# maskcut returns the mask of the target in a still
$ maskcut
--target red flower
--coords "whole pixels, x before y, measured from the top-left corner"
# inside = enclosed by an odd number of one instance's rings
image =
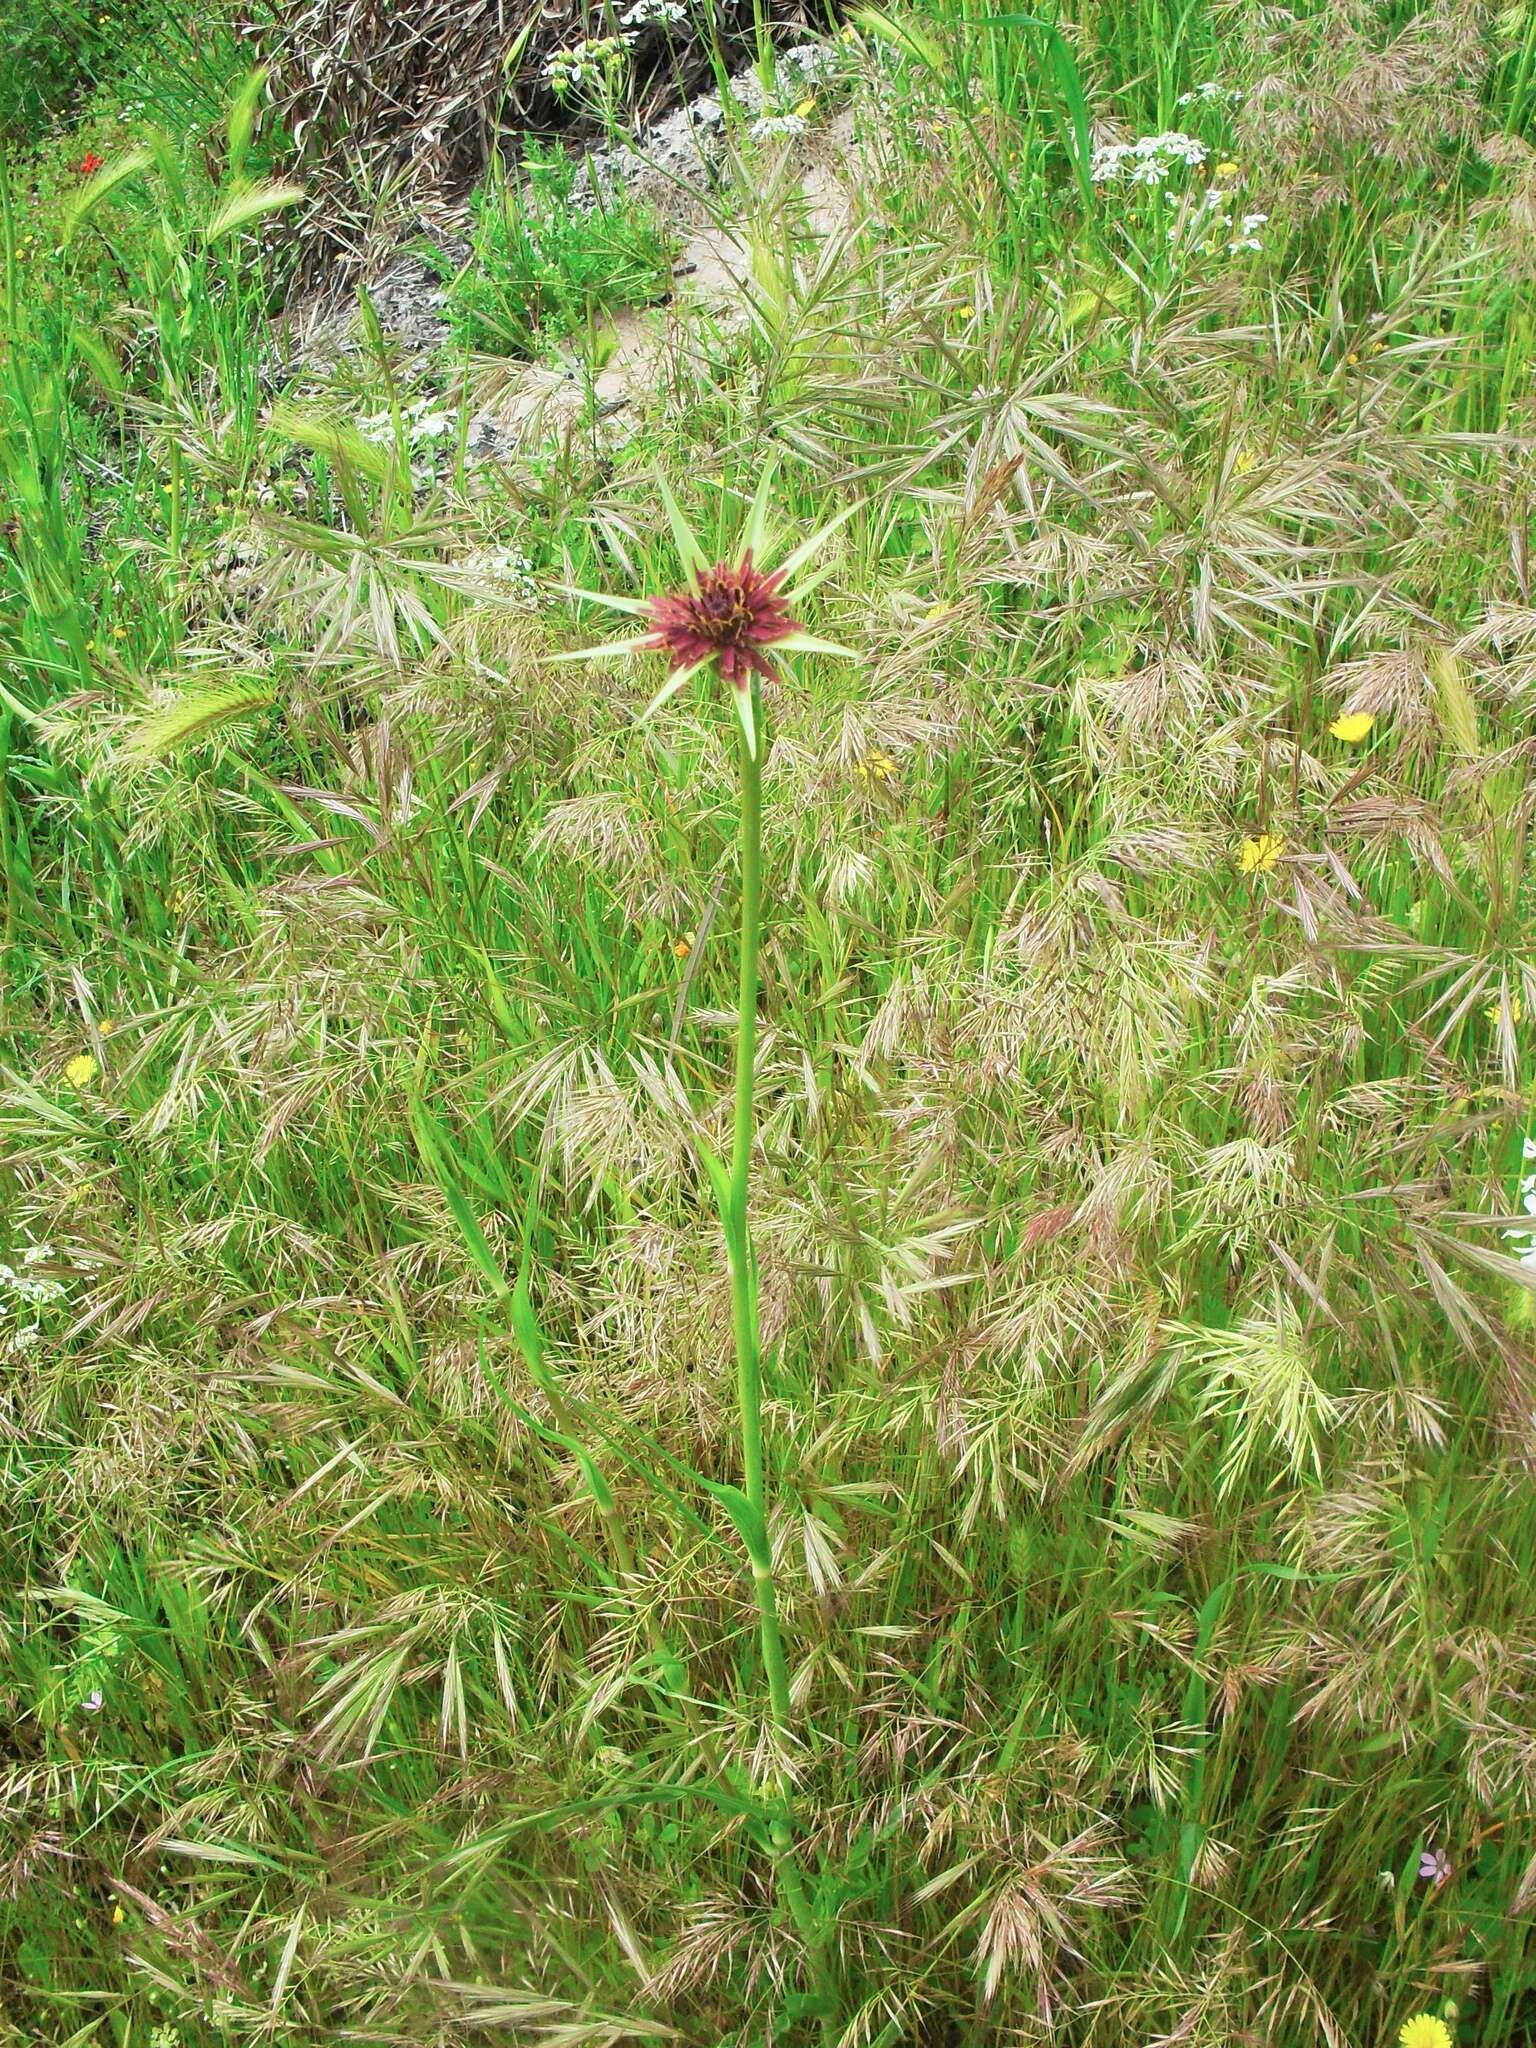
[[[90,176],[101,170],[104,166],[104,159],[93,151],[88,151],[76,168],[79,174],[83,176]]]
[[[696,586],[648,601],[654,631],[640,644],[667,652],[672,670],[692,669],[714,658],[723,677],[738,689],[746,689],[752,672],[776,681],[777,672],[761,650],[802,630],[791,615],[780,595],[784,572],[764,573],[755,568],[750,547],[735,566],[723,561],[698,572]]]
[[[753,558],[764,537],[772,467],[762,473],[748,513],[737,558],[706,566],[707,558],[663,478],[656,478],[687,578],[686,588],[645,600],[570,588],[568,593],[648,621],[648,629],[628,638],[554,657],[558,660],[590,660],[644,650],[665,652],[670,656],[668,679],[640,716],[649,717],[696,674],[713,667],[732,685],[731,698],[749,754],[756,758],[757,742],[753,674],[777,681],[778,671],[767,658],[764,649],[855,659],[848,649],[806,633],[791,611],[799,601],[788,583],[834,531],[859,508],[852,505],[794,550],[771,572],[758,569]],[[807,591],[822,579],[818,574],[804,584]]]

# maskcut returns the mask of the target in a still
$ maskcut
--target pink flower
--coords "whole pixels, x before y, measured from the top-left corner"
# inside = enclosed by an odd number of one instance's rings
[[[564,660],[585,660],[641,651],[665,652],[669,657],[669,678],[641,715],[647,718],[694,676],[713,666],[727,682],[749,754],[757,758],[754,676],[777,681],[779,673],[765,651],[802,652],[855,660],[850,650],[807,634],[793,614],[797,599],[789,581],[857,507],[851,506],[794,550],[771,572],[759,568],[772,470],[761,474],[735,556],[711,564],[663,478],[657,480],[687,580],[684,588],[646,600],[571,589],[568,594],[639,616],[648,628],[631,637],[555,657]]]
[[[694,668],[715,658],[723,677],[735,687],[746,688],[752,671],[774,681],[778,675],[762,650],[801,631],[780,597],[783,572],[764,574],[754,566],[750,547],[736,567],[724,561],[698,573],[696,586],[651,600],[650,613],[655,631],[641,644],[668,652],[673,669]]]
[[[1438,1888],[1450,1877],[1452,1867],[1445,1851],[1426,1847],[1421,1853],[1418,1872],[1420,1879],[1431,1883]]]

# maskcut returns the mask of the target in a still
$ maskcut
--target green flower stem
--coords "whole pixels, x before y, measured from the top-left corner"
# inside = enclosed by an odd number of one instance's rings
[[[761,1358],[754,1268],[748,1224],[750,1165],[754,1126],[754,1084],[761,906],[761,762],[741,741],[741,913],[734,1127],[730,1185],[731,1266],[745,1493],[750,1504],[766,1525],[766,1474],[763,1444]]]
[[[763,1436],[761,1351],[755,1267],[749,1229],[750,1162],[754,1129],[754,1084],[761,914],[761,780],[762,722],[754,683],[753,728],[759,739],[756,752],[741,738],[741,922],[733,1142],[727,1219],[745,1492],[754,1539],[748,1543],[772,1722],[781,1751],[791,1737],[792,1713],[788,1669],[779,1622],[768,1523],[767,1478]],[[788,1906],[803,1943],[822,2014],[823,2040],[838,2040],[837,2003],[825,1930],[818,1925],[801,1870],[788,1779],[780,1774],[780,1812],[771,1829],[777,1871]]]

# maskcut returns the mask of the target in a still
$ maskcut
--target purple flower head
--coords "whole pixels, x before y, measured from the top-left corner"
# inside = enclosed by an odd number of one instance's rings
[[[1437,1887],[1443,1884],[1451,1874],[1451,1865],[1445,1851],[1427,1847],[1421,1853],[1418,1874],[1421,1880],[1431,1883]]]

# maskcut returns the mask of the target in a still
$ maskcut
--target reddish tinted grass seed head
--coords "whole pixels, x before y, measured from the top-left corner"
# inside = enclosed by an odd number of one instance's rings
[[[725,679],[737,688],[746,688],[752,671],[773,680],[778,674],[762,651],[801,629],[780,598],[781,572],[763,573],[754,568],[750,549],[738,564],[720,563],[699,573],[697,588],[653,599],[650,608],[653,631],[648,644],[669,654],[673,670],[715,659]]]

